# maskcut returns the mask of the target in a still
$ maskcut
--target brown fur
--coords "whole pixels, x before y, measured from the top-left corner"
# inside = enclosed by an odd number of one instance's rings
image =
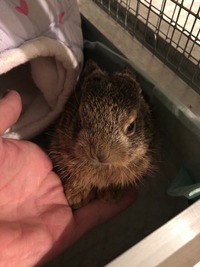
[[[124,70],[123,72],[110,74],[103,71],[93,62],[89,61],[86,65],[84,72],[84,78],[81,87],[81,91],[74,91],[66,104],[65,109],[56,125],[55,129],[51,138],[50,155],[57,173],[61,177],[69,204],[74,208],[78,208],[87,203],[91,197],[91,193],[95,189],[99,198],[107,200],[117,199],[121,194],[124,188],[134,183],[146,174],[152,167],[152,151],[151,146],[153,139],[154,131],[151,114],[149,107],[141,94],[141,89],[130,70]],[[131,134],[126,133],[127,126],[135,120],[135,127]]]

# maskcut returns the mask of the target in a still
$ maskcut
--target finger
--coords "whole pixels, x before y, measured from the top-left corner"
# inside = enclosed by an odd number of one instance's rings
[[[137,197],[137,193],[135,188],[130,188],[127,192],[124,198],[120,201],[114,204],[114,203],[110,204],[101,202],[102,201],[96,200],[94,201],[70,215],[69,218],[69,207],[64,206],[67,209],[66,214],[68,214],[65,218],[64,214],[62,209],[62,221],[64,218],[66,226],[68,225],[63,233],[62,237],[55,244],[55,245],[49,253],[47,253],[40,263],[39,266],[41,265],[63,251],[71,245],[81,237],[85,233],[92,228],[97,225],[104,222],[127,208],[132,204],[133,204]],[[56,216],[56,220],[59,221],[59,216]],[[71,220],[69,224],[69,219]],[[71,208],[70,211],[71,214]]]
[[[137,192],[135,188],[129,188],[123,199],[116,203],[105,203],[98,200],[96,200],[87,205],[74,213],[74,217],[77,231],[76,232],[77,238],[80,238],[79,237],[90,229],[97,225],[102,223],[121,212],[127,208],[132,204],[133,204],[137,197]]]
[[[0,98],[0,134],[2,134],[11,126],[16,122],[20,115],[22,106],[21,101],[20,95],[15,91],[14,90],[10,90],[1,100]]]

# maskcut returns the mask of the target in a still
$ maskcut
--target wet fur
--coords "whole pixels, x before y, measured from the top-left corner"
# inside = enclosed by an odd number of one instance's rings
[[[154,136],[154,130],[151,112],[141,93],[140,87],[131,71],[126,69],[122,72],[109,74],[103,71],[93,62],[89,61],[86,65],[84,72],[84,77],[81,86],[81,90],[74,91],[68,100],[65,109],[58,121],[51,137],[50,152],[50,156],[52,160],[56,171],[61,178],[63,183],[65,192],[70,205],[74,208],[78,208],[87,203],[91,197],[91,192],[95,191],[99,198],[111,201],[116,199],[121,196],[122,191],[131,184],[134,184],[152,169],[152,144]],[[137,112],[135,132],[131,135],[127,136],[124,130]]]

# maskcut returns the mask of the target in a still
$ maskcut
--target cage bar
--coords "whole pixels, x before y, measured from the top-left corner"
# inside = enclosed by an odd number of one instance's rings
[[[160,1],[150,0],[110,0],[106,1],[100,0],[92,0],[107,12],[115,20],[129,32],[130,34],[136,38],[154,54],[194,89],[200,94],[200,70],[199,66],[200,54],[200,5],[199,0],[164,0]]]

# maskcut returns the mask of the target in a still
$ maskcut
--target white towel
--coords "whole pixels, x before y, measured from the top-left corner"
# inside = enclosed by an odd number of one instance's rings
[[[2,94],[8,89],[15,89],[21,94],[23,106],[22,113],[17,123],[7,130],[4,136],[19,139],[28,139],[33,137],[45,129],[61,112],[68,96],[75,86],[82,67],[83,59],[83,43],[79,10],[76,1],[72,0],[22,0],[18,1],[12,0],[10,1],[0,1],[0,94]]]

